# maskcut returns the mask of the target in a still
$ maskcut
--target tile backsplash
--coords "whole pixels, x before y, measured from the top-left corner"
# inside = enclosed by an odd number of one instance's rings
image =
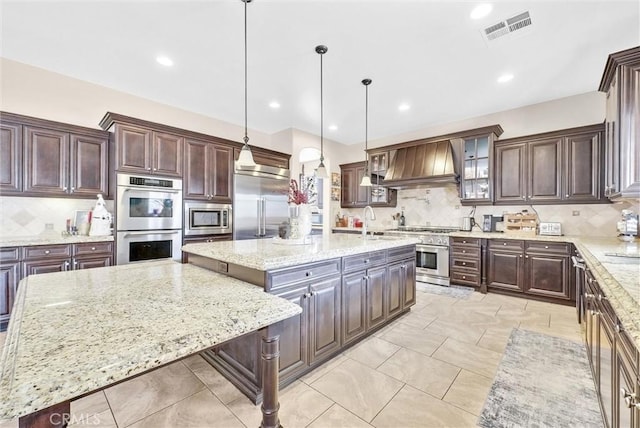
[[[0,200],[0,237],[32,236],[53,233],[45,229],[45,223],[53,223],[53,232],[60,234],[66,227],[66,219],[73,219],[76,210],[87,210],[95,208],[96,199],[37,198],[33,197],[14,197],[2,196]],[[113,200],[105,200],[107,208],[113,214],[114,204]]]
[[[562,223],[562,230],[564,235],[616,236],[616,223],[620,218],[622,209],[631,209],[638,213],[638,202],[624,201],[619,203],[602,204],[533,205],[533,210],[530,205],[504,206],[477,206],[474,216],[477,223],[481,225],[483,214],[501,215],[506,212],[513,213],[524,210],[537,211],[540,221]],[[392,215],[401,212],[403,207],[407,226],[418,225],[461,227],[463,217],[469,216],[473,207],[461,206],[458,191],[455,186],[438,188],[398,190],[397,208],[375,208],[376,219],[370,223],[372,227],[388,229],[393,227]],[[339,202],[331,202],[331,225],[335,224],[336,213],[362,218],[362,209],[342,209]]]

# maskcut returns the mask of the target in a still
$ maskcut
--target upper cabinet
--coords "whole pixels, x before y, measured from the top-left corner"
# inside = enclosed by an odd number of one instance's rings
[[[365,174],[366,165],[364,161],[340,165],[341,173],[341,208],[361,208],[368,205],[382,207],[395,207],[397,204],[397,190],[384,187],[384,176],[386,172],[388,156],[388,152],[379,152],[381,153],[372,154],[369,161],[372,186],[360,186],[361,181]]]
[[[98,130],[6,113],[2,113],[0,156],[3,170],[0,174],[2,192],[25,196],[84,197],[93,198],[99,193],[109,197],[109,142],[108,133]]]
[[[640,198],[640,60],[640,46],[609,55],[599,89],[607,94],[606,108],[605,151],[605,174],[604,187],[605,195],[610,198]]]
[[[385,187],[384,182],[387,172],[389,164],[389,159],[390,153],[387,151],[382,151],[378,152],[372,152],[369,156],[369,163],[370,177],[372,185],[369,189],[368,203],[373,206],[378,206],[395,207],[397,204],[397,190]],[[358,181],[359,186],[360,181]]]
[[[253,146],[251,146],[251,150],[254,161],[256,164],[268,166],[285,169],[290,169],[290,155],[274,151]],[[242,146],[234,147],[234,160],[238,159]]]
[[[494,134],[464,138],[462,142],[463,151],[462,162],[462,167],[460,171],[460,195],[462,201],[471,204],[476,204],[491,203],[493,190],[491,185],[492,159],[491,155],[493,147]]]
[[[185,143],[184,172],[184,199],[204,200],[223,203],[232,203],[233,152],[233,147],[222,144],[218,144],[201,140],[187,139]]]
[[[495,204],[512,204],[589,203],[605,202],[602,196],[602,170],[601,165],[603,124],[590,126],[500,141],[495,143],[494,161],[495,165]]]
[[[180,136],[145,128],[117,123],[115,127],[116,155],[116,171],[146,174],[155,174],[165,176],[182,177],[182,161],[184,138]]]

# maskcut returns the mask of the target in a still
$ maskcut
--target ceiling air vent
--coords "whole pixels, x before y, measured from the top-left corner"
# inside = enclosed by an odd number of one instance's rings
[[[491,41],[527,27],[531,25],[532,23],[530,15],[528,11],[526,11],[510,18],[499,22],[482,30],[483,35],[486,41]]]

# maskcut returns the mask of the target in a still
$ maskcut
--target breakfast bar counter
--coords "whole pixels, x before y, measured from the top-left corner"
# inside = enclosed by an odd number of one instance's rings
[[[167,261],[160,261],[119,266],[29,276],[21,281],[0,364],[0,419],[19,417],[69,401],[257,330],[301,313],[300,307],[281,298],[266,293],[253,285],[194,266]]]

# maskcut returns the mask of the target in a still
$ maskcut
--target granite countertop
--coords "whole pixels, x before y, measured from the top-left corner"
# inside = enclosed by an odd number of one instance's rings
[[[71,235],[66,235],[64,236],[58,233],[53,233],[49,234],[45,234],[32,236],[17,237],[0,237],[0,248],[5,247],[28,246],[43,245],[66,244],[83,243],[96,242],[113,241],[114,239],[113,235],[101,236]]]
[[[349,227],[335,227],[335,226],[331,228],[332,231],[336,231],[352,233],[362,233],[363,228]],[[371,227],[367,228],[367,233],[372,233],[370,232],[382,234],[390,229],[388,229],[377,227]]]
[[[0,362],[0,419],[21,416],[72,399],[149,370],[193,354],[236,337],[298,314],[302,311],[299,306],[286,300],[266,293],[259,287],[194,266],[167,261],[162,261],[30,276],[21,281]]]
[[[265,271],[290,266],[368,252],[409,245],[415,245],[419,241],[413,238],[377,237],[364,239],[360,236],[348,234],[313,235],[314,240],[311,244],[297,245],[293,242],[289,244],[284,240],[272,239],[228,241],[188,244],[181,248],[185,252],[258,270]]]

